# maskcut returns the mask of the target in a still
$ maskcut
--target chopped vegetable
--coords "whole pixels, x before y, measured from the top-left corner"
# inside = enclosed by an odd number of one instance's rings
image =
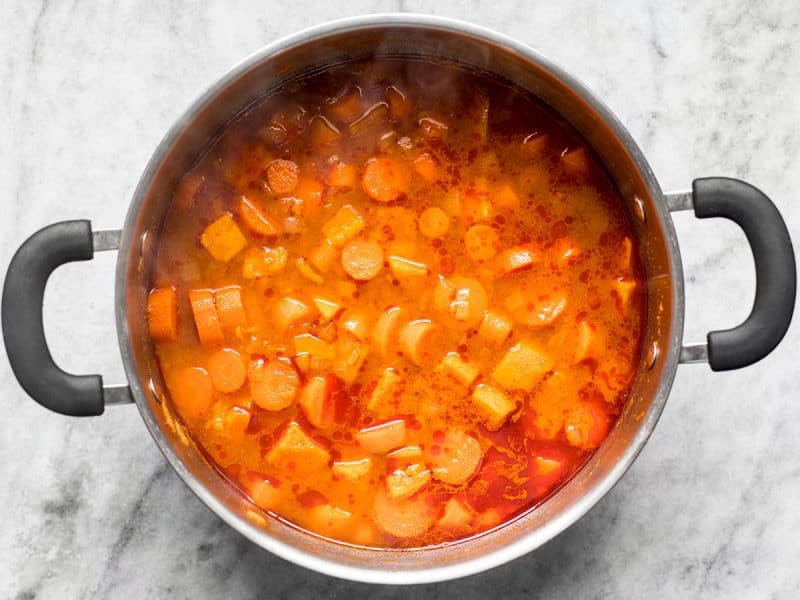
[[[502,251],[498,254],[495,260],[496,267],[499,275],[507,275],[530,267],[538,261],[538,256],[529,245],[522,245]]]
[[[338,338],[336,342],[336,358],[334,361],[332,369],[335,374],[347,384],[351,384],[357,377],[366,359],[369,350],[368,346],[349,333],[345,331]]]
[[[321,115],[317,115],[310,120],[309,127],[309,135],[312,145],[316,147],[326,146],[339,140],[341,135],[338,129],[329,121]]]
[[[349,332],[359,340],[365,340],[370,336],[371,330],[371,318],[363,309],[346,309],[342,314],[339,320],[339,326],[344,330]]]
[[[423,153],[413,160],[413,165],[415,170],[427,183],[434,183],[439,177],[439,168],[434,158],[429,153]],[[431,237],[439,237],[437,236],[428,236]]]
[[[475,326],[481,321],[488,306],[488,296],[480,282],[473,278],[457,277],[447,278],[440,276],[434,295],[434,308],[439,311],[447,313],[451,318],[453,324],[467,328]]]
[[[423,366],[435,361],[436,350],[434,346],[433,339],[436,334],[436,326],[428,319],[418,319],[408,323],[400,329],[398,338],[400,347],[404,355],[413,363],[418,366]]]
[[[333,218],[322,227],[322,232],[332,245],[340,249],[349,240],[354,237],[364,228],[365,224],[363,219],[356,209],[349,205],[346,205],[341,207]]]
[[[212,345],[221,344],[224,338],[216,306],[213,292],[210,290],[194,290],[189,292],[189,298],[199,339],[202,344],[207,345]]]
[[[318,428],[325,429],[331,427],[334,422],[334,406],[332,398],[332,382],[328,377],[322,376],[315,376],[307,381],[300,393],[298,403],[309,423]]]
[[[501,345],[506,341],[511,333],[513,326],[513,322],[504,314],[493,310],[489,310],[484,313],[483,318],[478,329],[478,335],[494,345]]]
[[[465,248],[471,259],[475,261],[485,261],[494,257],[500,249],[500,240],[498,235],[494,228],[485,224],[477,224],[469,228],[466,233],[464,238]]]
[[[585,147],[580,147],[564,152],[561,156],[561,163],[565,171],[570,174],[576,176],[584,176],[588,174],[589,170],[589,160]]]
[[[294,324],[303,321],[310,319],[314,313],[310,307],[301,301],[297,299],[289,297],[285,297],[276,304],[273,312],[274,324],[279,331],[284,331]]]
[[[256,505],[265,510],[273,511],[277,509],[281,503],[282,498],[282,494],[277,485],[265,477],[258,477],[254,479],[249,488],[249,495]]]
[[[286,266],[288,259],[288,252],[283,246],[273,247],[256,247],[248,249],[244,254],[242,272],[243,279],[256,279],[281,272]]]
[[[598,349],[597,338],[595,331],[595,327],[583,319],[578,325],[578,335],[575,350],[574,363],[577,364],[589,359],[594,358]]]
[[[376,525],[384,532],[397,538],[411,538],[424,534],[431,526],[435,517],[430,506],[422,499],[399,499],[393,500],[384,493],[378,492],[375,497],[373,512],[373,517]]]
[[[516,402],[508,396],[505,392],[487,384],[478,384],[473,391],[472,395],[472,399],[479,412],[483,417],[485,425],[490,431],[494,431],[500,428],[507,418],[517,407]]]
[[[375,412],[384,406],[388,405],[391,399],[401,384],[403,379],[396,369],[389,367],[382,372],[375,387],[370,395],[367,406],[368,410]]]
[[[564,429],[567,439],[571,445],[583,449],[593,449],[599,446],[607,435],[610,428],[609,418],[599,406],[592,402],[585,402],[570,410],[565,417],[565,424]]]
[[[330,186],[334,188],[345,189],[352,189],[357,184],[357,170],[354,165],[342,162],[338,162],[331,167],[329,182]]]
[[[393,306],[387,309],[378,319],[374,327],[372,337],[374,346],[383,357],[388,356],[389,352],[393,348],[399,333],[400,325],[405,313],[401,307]]]
[[[390,157],[378,157],[367,162],[362,179],[362,186],[364,190],[373,200],[383,203],[394,201],[407,192],[410,182],[410,177],[406,166],[397,159]]]
[[[161,341],[176,341],[178,334],[177,294],[175,288],[171,287],[157,289],[151,291],[148,297],[148,319],[150,335],[156,340]]]
[[[543,457],[541,456],[534,457],[534,462],[536,469],[536,473],[539,475],[549,475],[561,469],[562,465],[561,461]]]
[[[210,376],[206,370],[196,367],[186,367],[177,371],[171,381],[167,380],[172,399],[179,414],[186,420],[198,419],[202,417],[210,406],[213,398],[213,387]]]
[[[355,433],[355,438],[361,447],[366,451],[375,454],[384,454],[403,445],[405,441],[406,431],[406,425],[404,419],[396,419],[385,422],[362,429]]]
[[[354,279],[362,281],[373,279],[378,275],[383,267],[383,250],[377,242],[364,240],[356,240],[348,243],[343,249],[341,259],[342,265],[346,273]]]
[[[387,261],[394,276],[400,280],[408,280],[428,276],[429,270],[426,264],[399,256],[389,256]]]
[[[308,354],[320,359],[328,361],[335,359],[335,348],[330,344],[309,333],[306,333],[297,335],[293,338],[295,355]]]
[[[439,238],[444,237],[448,230],[450,218],[446,212],[440,208],[436,207],[431,207],[422,212],[419,219],[419,226],[420,230],[426,237],[433,238]]]
[[[224,348],[211,355],[208,364],[208,371],[214,388],[223,393],[232,393],[239,389],[245,382],[246,374],[246,369],[244,361],[239,353],[235,350],[231,348]]]
[[[330,459],[330,453],[307,434],[296,421],[291,421],[275,444],[266,455],[266,459],[269,464],[302,472],[309,472],[326,467]]]
[[[617,303],[618,308],[623,315],[627,315],[628,311],[630,299],[634,292],[637,286],[636,281],[628,280],[619,278],[613,282],[614,289],[616,293],[618,302]]]
[[[439,444],[440,450],[437,454],[431,454],[429,459],[432,469],[433,477],[444,483],[452,485],[460,485],[468,481],[477,471],[482,460],[483,452],[479,443],[475,438],[456,428],[445,433],[444,440]]]
[[[409,114],[411,110],[411,103],[407,96],[397,87],[392,85],[387,88],[386,92],[386,96],[389,107],[389,115],[391,119],[396,121],[406,118]]]
[[[464,359],[456,352],[447,352],[443,358],[439,368],[459,382],[467,387],[471,386],[480,374],[480,370],[478,366]]]
[[[304,257],[298,257],[295,262],[295,264],[298,270],[305,278],[314,283],[318,284],[322,284],[325,280]]]
[[[318,296],[313,299],[313,303],[325,322],[333,320],[338,313],[343,309],[342,305],[338,302],[328,297]]]
[[[282,231],[281,224],[274,219],[258,207],[255,202],[242,195],[239,202],[239,215],[243,223],[251,232],[261,236],[278,236]]]
[[[298,185],[299,179],[299,168],[297,164],[289,160],[275,160],[267,166],[267,178],[268,184],[272,192],[277,195],[288,195],[295,191]]]
[[[441,528],[453,530],[460,530],[468,528],[474,517],[474,512],[466,505],[455,498],[450,498],[445,504],[442,516],[438,519],[437,524]]]
[[[543,353],[530,342],[522,341],[509,348],[494,370],[492,375],[495,381],[507,389],[516,389],[531,390],[551,368],[551,362]]]
[[[229,213],[225,213],[207,227],[201,235],[201,243],[205,247],[215,260],[222,262],[227,262],[247,246],[247,241]]]
[[[327,239],[323,239],[310,253],[308,257],[308,262],[320,272],[325,273],[329,272],[336,261],[337,255],[337,248]]]
[[[387,490],[389,498],[394,499],[408,497],[418,492],[427,485],[431,478],[431,471],[427,469],[422,464],[413,464],[403,469],[398,469],[392,472],[387,476],[386,481]]]
[[[288,360],[274,359],[267,362],[263,360],[255,360],[250,363],[247,374],[250,384],[251,400],[262,409],[272,411],[280,411],[294,403],[299,387],[299,378],[295,369]]]
[[[215,303],[222,332],[228,335],[235,334],[238,328],[245,326],[246,322],[246,315],[243,304],[240,286],[230,286],[218,289],[214,293]]]
[[[372,459],[367,457],[358,460],[342,461],[334,461],[332,468],[334,476],[344,479],[355,480],[365,476],[369,473],[372,467]]]

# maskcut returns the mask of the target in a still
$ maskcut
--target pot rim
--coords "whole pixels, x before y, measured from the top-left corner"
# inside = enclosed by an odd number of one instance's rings
[[[515,559],[539,547],[565,530],[597,504],[623,476],[648,440],[663,409],[677,369],[683,332],[684,304],[682,265],[676,236],[663,193],[645,157],[625,127],[593,91],[563,68],[534,49],[505,35],[481,26],[450,18],[410,13],[379,13],[339,19],[310,27],[276,40],[253,53],[234,66],[207,88],[175,122],[154,151],[137,185],[123,227],[115,277],[115,311],[120,350],[134,400],[149,432],[169,463],[195,495],[230,526],[259,546],[288,561],[330,576],[368,583],[395,584],[421,584],[453,579],[482,572]],[[595,110],[630,153],[654,201],[654,206],[664,228],[670,268],[673,274],[672,297],[672,336],[664,357],[663,374],[652,404],[641,428],[617,461],[604,477],[576,502],[534,532],[487,554],[458,563],[415,570],[394,570],[346,565],[283,543],[248,520],[233,513],[207,488],[192,475],[164,436],[151,410],[136,368],[128,327],[126,277],[133,248],[140,242],[134,238],[135,221],[150,184],[168,150],[194,116],[230,83],[273,54],[323,36],[366,29],[374,27],[427,28],[469,35],[507,48],[552,73]]]

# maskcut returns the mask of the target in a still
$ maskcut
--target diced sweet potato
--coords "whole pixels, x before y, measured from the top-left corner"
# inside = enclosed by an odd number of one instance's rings
[[[341,124],[348,125],[357,119],[362,114],[363,110],[360,88],[353,87],[348,89],[334,100],[330,105],[329,111],[333,118]]]
[[[386,97],[389,107],[389,115],[392,120],[400,120],[408,116],[411,110],[411,103],[407,96],[397,87],[392,85],[387,88],[386,93]]]
[[[347,241],[356,236],[365,226],[364,220],[355,208],[349,205],[344,205],[338,211],[333,218],[323,225],[322,230],[323,235],[337,248],[343,247]]]
[[[520,245],[505,250],[499,253],[495,259],[495,264],[498,275],[503,276],[531,267],[536,263],[540,261],[537,254],[530,245]]]
[[[308,421],[314,426],[323,429],[331,427],[334,421],[334,405],[332,399],[332,384],[331,379],[325,376],[315,376],[308,380],[300,392],[298,403]]]
[[[318,296],[313,298],[314,305],[324,321],[332,321],[338,313],[343,309],[342,305],[337,301],[325,296]]]
[[[283,496],[278,486],[271,480],[263,476],[259,476],[252,474],[248,487],[248,494],[255,504],[264,510],[275,511],[281,503]]]
[[[434,183],[439,177],[439,166],[433,157],[427,153],[423,153],[413,160],[413,166],[416,172],[428,183]],[[428,236],[431,237],[439,237],[437,236]]]
[[[337,254],[337,249],[328,239],[324,239],[308,254],[308,262],[321,273],[327,273],[336,262]]]
[[[411,362],[418,366],[423,366],[434,362],[436,358],[437,350],[434,340],[436,333],[436,326],[428,319],[417,319],[406,324],[400,329],[398,337],[399,345],[402,352]]]
[[[472,396],[473,402],[484,420],[485,425],[490,431],[494,431],[500,428],[510,414],[516,410],[516,402],[501,390],[487,384],[478,384],[473,391]]]
[[[590,167],[590,160],[585,147],[582,146],[566,151],[561,155],[561,164],[566,172],[574,176],[584,176],[588,174]]]
[[[351,164],[339,161],[332,166],[329,177],[329,183],[331,187],[339,189],[352,189],[357,184],[357,170],[355,166]]]
[[[324,504],[310,507],[306,514],[306,524],[312,531],[316,531],[324,534],[324,535],[340,537],[345,535],[349,532],[353,519],[352,513],[344,509],[328,504]]]
[[[267,463],[284,469],[302,472],[307,472],[326,467],[330,459],[330,453],[307,434],[296,421],[291,421],[278,440],[266,455]]]
[[[368,457],[362,459],[343,461],[335,461],[332,467],[332,471],[335,476],[342,479],[355,480],[365,476],[369,473],[372,467],[372,459]]]
[[[440,277],[433,296],[434,309],[448,314],[452,325],[457,327],[468,328],[477,325],[483,318],[484,314],[488,307],[488,296],[483,286],[478,280],[459,276],[450,278]]]
[[[295,355],[308,354],[323,360],[333,360],[335,357],[335,348],[329,343],[309,333],[303,333],[293,337]]]
[[[324,281],[324,277],[314,269],[304,257],[298,257],[295,262],[297,270],[308,280],[317,284],[322,284]]]
[[[438,367],[457,381],[467,387],[471,386],[480,374],[480,370],[478,366],[464,359],[456,352],[447,352]]]
[[[450,498],[445,504],[442,516],[438,519],[437,524],[440,528],[451,530],[463,530],[469,527],[470,523],[474,517],[474,512],[466,505],[455,498]]]
[[[423,454],[421,447],[416,445],[407,445],[392,451],[386,454],[387,461],[401,462],[410,460],[417,461],[417,459],[421,458]]]
[[[519,207],[520,203],[519,197],[511,185],[506,183],[497,187],[492,197],[493,200],[496,205],[505,209],[515,209]]]
[[[275,247],[254,247],[247,250],[243,255],[242,274],[243,278],[248,279],[256,279],[281,272],[286,266],[288,259],[288,251],[282,246]]]
[[[242,233],[229,213],[225,213],[207,227],[201,235],[201,243],[216,261],[227,262],[247,246],[247,241]]]
[[[399,280],[406,280],[428,276],[429,270],[425,263],[398,256],[389,256],[387,260],[390,268],[394,276]]]
[[[390,473],[386,479],[386,483],[388,496],[392,499],[405,498],[415,494],[428,484],[431,478],[431,472],[421,464],[415,463],[403,469],[398,469]]]
[[[273,323],[277,330],[283,332],[290,326],[296,323],[308,320],[314,315],[314,311],[305,303],[297,299],[290,297],[284,297],[275,304],[273,311]]]
[[[456,428],[445,433],[444,440],[439,444],[440,450],[437,454],[431,453],[429,459],[432,469],[433,476],[438,480],[451,485],[460,485],[468,481],[477,471],[482,460],[483,452],[479,443],[475,438]]]
[[[348,385],[353,383],[357,377],[363,364],[368,354],[369,350],[367,345],[348,332],[343,331],[336,341],[336,357],[333,362],[332,370],[334,374],[344,381]]]
[[[338,321],[339,327],[344,330],[349,332],[358,339],[362,341],[366,340],[370,335],[372,318],[364,309],[356,308],[345,309]]]
[[[503,313],[492,310],[486,311],[478,329],[478,335],[482,338],[493,344],[498,346],[504,343],[511,333],[513,326],[511,319]]]
[[[405,421],[402,419],[395,419],[368,427],[355,433],[355,438],[363,449],[374,454],[384,454],[403,445],[405,441],[406,431]]]
[[[507,389],[516,389],[531,390],[551,368],[551,361],[532,342],[522,341],[509,348],[495,368],[492,376],[494,380]]]
[[[528,156],[533,158],[541,156],[544,152],[547,146],[549,139],[549,135],[536,132],[526,136],[523,140],[522,147],[523,152]]]
[[[339,130],[329,121],[324,117],[320,115],[316,115],[311,120],[308,127],[308,134],[312,145],[316,147],[324,147],[338,141],[341,137]]]
[[[392,397],[403,381],[402,376],[394,368],[388,367],[381,374],[377,382],[375,387],[370,395],[367,407],[369,411],[376,411],[390,402]]]
[[[506,307],[516,322],[531,327],[543,327],[551,325],[564,311],[567,305],[566,293],[556,292],[542,296],[532,296],[518,289],[510,293],[506,299]]]

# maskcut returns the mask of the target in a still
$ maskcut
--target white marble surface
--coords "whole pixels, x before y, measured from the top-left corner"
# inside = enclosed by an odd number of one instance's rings
[[[0,482],[0,598],[400,597],[463,598],[503,597],[796,598],[800,595],[800,386],[796,361],[800,327],[794,327],[778,351],[757,365],[735,373],[713,373],[705,366],[680,367],[671,398],[652,439],[623,481],[583,520],[541,550],[491,572],[456,582],[411,588],[369,588],[320,576],[288,564],[248,543],[203,506],[168,468],[132,407],[110,410],[100,418],[77,420],[50,414],[29,400],[16,384],[0,349]],[[406,10],[455,16],[497,29],[543,50],[593,86],[610,104],[644,149],[665,189],[686,188],[693,177],[720,173],[750,179],[772,196],[785,216],[795,240],[800,241],[800,16],[795,0],[688,2],[615,2],[602,8],[575,1],[553,3],[354,0],[344,3],[307,0],[191,3],[93,3],[4,0],[0,5],[0,268],[3,274],[14,249],[32,231],[55,220],[89,217],[98,228],[120,226],[138,176],[163,133],[196,94],[240,58],[282,34],[336,17],[373,11]],[[65,368],[79,372],[101,371],[109,382],[122,379],[112,316],[113,255],[104,255],[92,263],[66,266],[55,274],[46,295],[45,320],[54,354]],[[677,221],[687,278],[687,339],[700,340],[708,329],[730,326],[748,314],[753,291],[753,267],[743,236],[733,225],[678,216]]]

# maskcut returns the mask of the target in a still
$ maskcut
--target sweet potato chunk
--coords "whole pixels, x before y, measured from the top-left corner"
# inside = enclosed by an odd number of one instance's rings
[[[307,434],[296,421],[291,421],[275,444],[266,455],[267,462],[278,467],[304,472],[311,471],[327,466],[330,459],[330,453]]]
[[[516,344],[509,349],[497,365],[492,375],[495,381],[507,389],[516,389],[531,390],[551,368],[551,361],[531,342],[523,341]]]
[[[499,429],[505,421],[508,416],[516,409],[516,402],[512,399],[504,392],[487,384],[478,384],[472,394],[472,399],[480,414],[483,416],[486,427],[491,431]]]
[[[331,244],[337,248],[343,247],[347,241],[356,236],[365,226],[364,220],[356,209],[349,205],[345,205],[340,208],[333,218],[323,225],[322,229],[322,233]]]
[[[467,387],[471,386],[480,374],[480,370],[478,366],[464,359],[456,352],[447,352],[438,367],[457,381]]]
[[[491,310],[486,311],[478,329],[478,335],[494,345],[501,345],[510,335],[513,327],[513,323],[505,314]]]
[[[375,387],[370,395],[367,407],[369,411],[377,411],[379,408],[388,404],[396,391],[403,382],[403,377],[398,373],[396,369],[389,367],[384,370],[379,378]]]
[[[437,524],[441,528],[453,530],[461,530],[466,529],[474,518],[474,512],[466,505],[455,498],[450,498],[445,504],[442,516],[438,519]]]
[[[314,426],[323,429],[331,427],[334,421],[334,406],[332,400],[332,383],[330,378],[323,376],[315,376],[308,380],[300,392],[298,403],[308,421]]]
[[[276,304],[273,310],[274,325],[278,331],[284,331],[291,325],[295,323],[307,320],[314,314],[313,310],[303,302],[297,299],[289,297],[285,297]]]
[[[216,261],[227,262],[247,246],[247,241],[242,233],[229,213],[225,213],[207,227],[201,235],[201,243]]]
[[[356,432],[355,438],[363,449],[374,454],[384,454],[404,444],[406,433],[406,427],[404,419],[395,419],[386,422],[371,426]]]
[[[362,459],[343,461],[334,461],[332,468],[333,475],[342,479],[355,480],[365,476],[369,473],[372,467],[372,459],[368,457]]]

